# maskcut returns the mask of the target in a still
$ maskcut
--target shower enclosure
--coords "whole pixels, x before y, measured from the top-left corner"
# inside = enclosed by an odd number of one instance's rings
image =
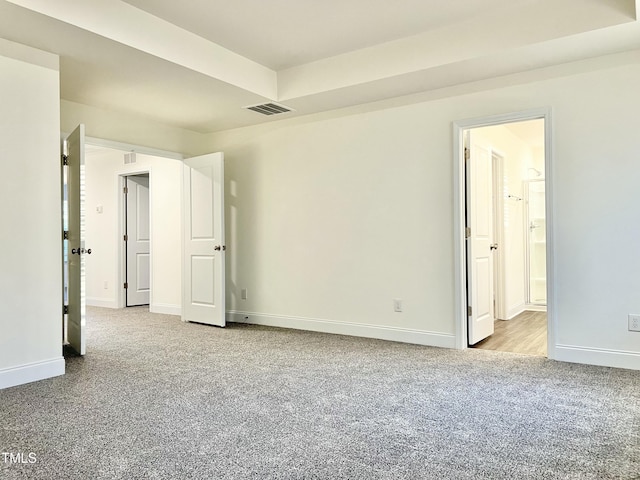
[[[546,229],[545,206],[545,182],[542,178],[525,181],[526,215],[526,262],[527,304],[537,306],[546,306]]]

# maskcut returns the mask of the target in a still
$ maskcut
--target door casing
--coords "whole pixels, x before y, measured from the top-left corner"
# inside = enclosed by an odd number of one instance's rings
[[[125,282],[129,285],[125,290],[126,306],[150,305],[150,289],[144,293],[134,292],[134,288],[139,288],[139,279],[137,273],[131,271],[133,254],[133,244],[138,240],[133,238],[130,230],[137,232],[137,226],[140,210],[135,191],[131,191],[131,185],[137,182],[135,178],[145,177],[147,184],[149,201],[151,185],[149,175],[127,175],[124,180],[127,187],[127,193],[122,193],[125,198],[125,206],[124,210],[125,218],[125,229],[128,240],[124,242],[125,258],[126,267],[125,272]],[[146,274],[150,283],[151,278],[151,272],[150,237],[149,240],[149,263]],[[151,233],[150,226],[150,211],[151,205],[148,201],[146,212],[148,222],[149,234]],[[136,206],[134,215],[130,217],[131,209],[132,204]]]
[[[117,234],[118,256],[118,270],[117,279],[119,287],[117,297],[118,308],[126,308],[126,292],[124,285],[126,278],[126,247],[124,243],[124,237],[126,230],[126,205],[123,190],[126,185],[126,180],[128,176],[143,175],[148,175],[149,179],[149,194],[151,199],[153,191],[152,167],[143,167],[134,171],[118,172],[116,177],[118,205],[118,224],[119,226]],[[153,204],[150,200],[150,224],[149,228],[150,234],[150,258],[153,258],[153,230],[151,210]],[[153,265],[150,261],[150,292],[149,305],[151,306],[153,302]]]
[[[553,162],[552,117],[551,108],[540,108],[518,112],[454,121],[452,125],[453,132],[453,188],[454,212],[453,216],[454,254],[454,286],[455,342],[458,349],[468,349],[467,338],[467,282],[465,236],[465,179],[463,133],[467,129],[540,119],[544,119],[545,145],[545,179],[546,183],[545,200],[545,211],[547,222],[546,240],[547,244],[547,357],[553,360],[556,356],[555,348],[556,342],[556,314],[554,245],[553,185]]]

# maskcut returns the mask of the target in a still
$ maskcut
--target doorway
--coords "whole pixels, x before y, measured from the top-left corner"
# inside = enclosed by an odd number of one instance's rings
[[[150,305],[151,274],[150,227],[150,188],[149,173],[143,174],[131,175],[123,177],[124,232],[123,237],[124,244],[123,248],[124,254],[124,285],[125,307]]]
[[[86,302],[88,306],[117,309],[132,305],[148,305],[152,312],[180,315],[182,240],[182,160],[176,155],[170,156],[169,152],[153,151],[147,152],[141,147],[130,146],[92,139],[87,149],[86,168],[86,199],[87,235],[94,253],[87,258]],[[145,295],[143,299],[132,299],[132,292]],[[124,191],[128,181],[129,193],[126,202]],[[141,278],[137,286],[133,285],[137,278]]]
[[[553,315],[552,280],[545,275],[552,260],[547,254],[547,244],[552,224],[548,215],[551,205],[548,184],[551,160],[549,133],[549,111],[543,110],[454,123],[455,148],[458,155],[454,176],[456,183],[456,231],[457,238],[456,295],[460,310],[457,334],[458,348],[474,347],[548,356],[553,359]]]

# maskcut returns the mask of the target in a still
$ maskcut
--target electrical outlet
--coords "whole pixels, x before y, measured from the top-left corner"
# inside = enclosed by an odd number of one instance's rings
[[[246,288],[241,290],[241,299],[243,300],[247,300],[247,290]]]
[[[629,331],[640,332],[640,314],[629,314],[628,317],[628,329]]]
[[[393,300],[394,312],[402,312],[403,310],[402,304],[402,300],[400,299],[395,299]]]

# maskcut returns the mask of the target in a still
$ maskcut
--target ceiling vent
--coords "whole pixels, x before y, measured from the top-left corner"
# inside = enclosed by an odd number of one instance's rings
[[[266,103],[244,107],[243,108],[265,115],[277,115],[293,111],[293,109],[280,104],[274,103]]]

